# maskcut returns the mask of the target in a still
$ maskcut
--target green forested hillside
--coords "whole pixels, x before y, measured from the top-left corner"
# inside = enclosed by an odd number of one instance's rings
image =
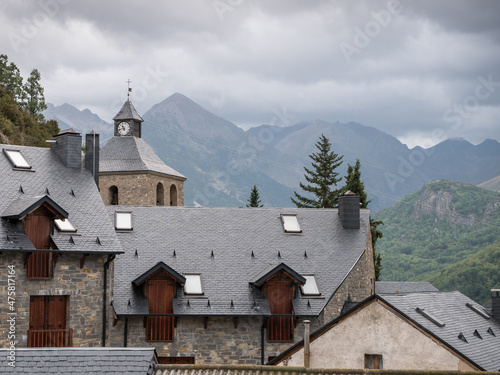
[[[378,241],[377,247],[382,256],[383,268],[381,280],[416,281],[432,281],[436,287],[445,290],[457,289],[482,303],[490,288],[499,286],[490,284],[498,281],[500,270],[500,262],[490,264],[486,261],[494,256],[489,253],[497,250],[495,246],[487,247],[500,241],[500,193],[490,191],[455,181],[432,181],[413,194],[407,196],[393,207],[381,211],[374,215],[375,220],[384,220],[383,238]],[[483,267],[480,272],[475,272],[476,278],[465,279],[472,273],[466,268],[472,264],[478,271],[478,267]],[[453,280],[455,274],[458,280]]]

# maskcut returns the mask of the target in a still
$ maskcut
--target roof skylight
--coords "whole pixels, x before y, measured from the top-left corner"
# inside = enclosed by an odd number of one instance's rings
[[[306,279],[306,283],[302,286],[301,287],[303,295],[320,295],[319,289],[314,275],[304,275],[302,276]]]
[[[184,285],[184,290],[185,294],[195,294],[199,295],[203,294],[202,286],[201,281],[201,275],[199,274],[185,274],[183,275],[186,279],[186,281]]]
[[[132,212],[115,212],[115,228],[118,230],[132,230]]]
[[[419,313],[433,323],[439,327],[444,327],[445,325],[445,323],[443,323],[437,318],[428,312],[424,309],[416,308],[415,311]]]
[[[59,231],[62,232],[76,232],[76,230],[72,223],[67,218],[63,220],[59,219],[56,219],[55,218],[54,223]]]
[[[483,310],[476,306],[469,303],[466,303],[467,308],[468,307],[479,315],[486,319],[490,319],[490,316]]]
[[[22,154],[20,150],[13,150],[3,149],[4,152],[7,156],[15,168],[27,169],[31,169],[31,165],[30,165]]]
[[[302,231],[299,224],[298,219],[296,215],[285,214],[281,214],[281,219],[283,224],[284,230],[287,233],[301,233]]]

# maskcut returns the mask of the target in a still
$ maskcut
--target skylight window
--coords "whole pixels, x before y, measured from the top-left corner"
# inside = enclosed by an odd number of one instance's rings
[[[118,230],[132,230],[132,212],[115,212],[115,228]]]
[[[196,295],[202,295],[203,293],[201,281],[201,275],[199,274],[184,274],[186,275],[182,275],[186,278],[185,286],[184,284],[184,290],[185,294]]]
[[[425,309],[416,308],[416,312],[420,313],[423,316],[433,323],[439,327],[444,327],[445,325],[445,323],[443,323],[437,318],[430,313],[426,311],[425,310]]]
[[[31,165],[30,165],[22,154],[20,150],[10,150],[4,149],[4,152],[7,156],[15,168],[27,169],[31,169]]]
[[[54,221],[54,225],[55,223],[57,229],[61,232],[76,232],[76,230],[72,223],[67,218],[63,220],[59,219],[55,219]]]
[[[469,303],[466,303],[467,308],[468,307],[479,315],[486,319],[490,319],[490,317],[485,311],[478,307]]]
[[[302,276],[306,279],[306,283],[302,286],[301,287],[303,295],[320,295],[319,289],[314,275],[304,275]]]
[[[281,218],[283,224],[284,230],[287,233],[301,233],[302,231],[299,224],[298,219],[296,215],[287,215],[283,214],[282,213]]]

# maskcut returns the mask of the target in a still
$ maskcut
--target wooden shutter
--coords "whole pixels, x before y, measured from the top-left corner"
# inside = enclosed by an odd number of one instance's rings
[[[269,280],[267,284],[267,297],[271,312],[272,315],[293,314],[292,302],[293,282],[280,280],[278,281]],[[293,317],[275,316],[268,317],[267,326],[267,333],[268,341],[289,342],[293,342],[294,334]]]
[[[71,345],[71,333],[66,328],[66,318],[67,296],[31,296],[30,301],[28,341],[28,347],[62,347]]]
[[[175,282],[171,279],[157,279],[147,281],[147,295],[149,302],[149,314],[173,314],[173,299],[175,292]],[[148,316],[146,324],[146,341],[173,341],[174,337],[174,316]]]
[[[41,207],[25,217],[23,221],[24,231],[36,249],[42,249],[46,250],[50,249],[50,235],[52,226],[53,218],[48,214],[47,210]],[[52,254],[48,252],[34,252],[28,257],[27,268],[27,278],[53,278],[53,269],[54,267]]]

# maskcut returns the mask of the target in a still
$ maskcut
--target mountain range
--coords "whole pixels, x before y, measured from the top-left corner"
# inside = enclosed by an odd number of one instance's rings
[[[341,175],[346,175],[347,164],[353,165],[360,158],[362,176],[368,196],[372,201],[368,207],[375,211],[394,205],[404,196],[414,192],[430,181],[437,179],[458,180],[476,185],[493,181],[500,176],[500,144],[495,140],[487,140],[476,146],[463,139],[448,139],[428,149],[417,147],[410,149],[394,137],[374,128],[355,123],[330,123],[320,120],[302,122],[286,127],[265,124],[245,131],[231,122],[206,110],[182,94],[175,93],[143,114],[143,137],[153,148],[162,160],[188,178],[185,187],[185,204],[208,206],[245,206],[253,185],[257,185],[262,203],[266,206],[283,207],[292,206],[291,198],[294,190],[299,191],[299,182],[304,180],[304,166],[310,167],[310,154],[315,151],[315,144],[322,133],[331,140],[333,152],[344,156],[344,162],[340,168]],[[93,130],[101,134],[102,144],[112,136],[113,126],[88,110],[80,111],[67,103],[61,106],[51,106],[44,112],[45,118],[57,120],[61,129],[68,127],[84,133]],[[495,190],[499,184],[490,183]]]

